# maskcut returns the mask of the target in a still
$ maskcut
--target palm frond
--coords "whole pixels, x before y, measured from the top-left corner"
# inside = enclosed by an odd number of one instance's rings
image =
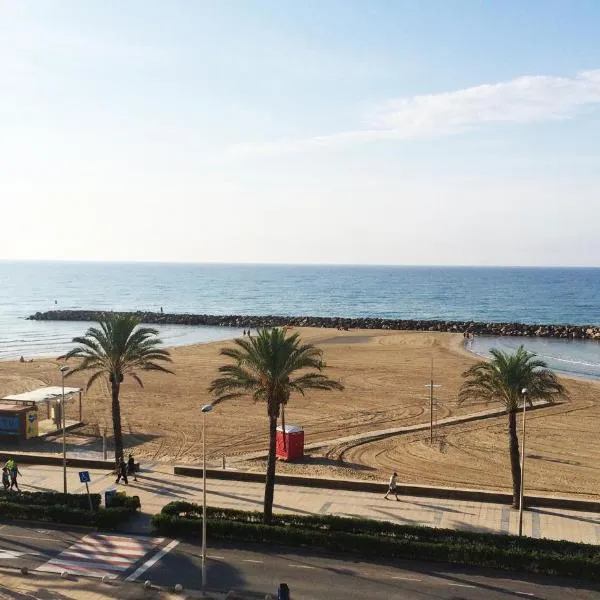
[[[221,402],[228,399],[245,395],[256,401],[263,401],[267,403],[269,414],[278,414],[280,406],[287,403],[293,391],[303,395],[308,389],[324,390],[343,389],[341,383],[328,378],[320,372],[325,368],[321,349],[309,344],[302,344],[298,333],[289,334],[281,328],[260,329],[258,334],[249,338],[237,339],[233,341],[233,346],[222,347],[219,354],[233,361],[219,367],[217,376],[209,387],[209,392]]]
[[[460,402],[468,400],[500,401],[504,403],[508,411],[515,411],[522,397],[522,390],[527,388],[527,398],[529,402],[538,399],[553,401],[560,397],[567,397],[567,392],[554,373],[548,369],[545,361],[538,359],[534,353],[528,351],[521,345],[513,355],[496,349],[490,350],[491,360],[478,362],[463,373],[464,381],[460,388],[458,397]]]
[[[158,363],[169,363],[173,362],[167,349],[160,348],[161,341],[157,336],[158,331],[153,328],[140,326],[139,321],[136,316],[113,313],[105,313],[97,327],[90,327],[84,336],[75,337],[72,342],[78,345],[63,356],[62,360],[80,359],[79,363],[69,371],[68,376],[84,371],[101,371],[109,377],[120,381],[124,375],[129,375],[141,385],[141,379],[135,371],[157,371],[165,373],[172,373],[172,371]]]

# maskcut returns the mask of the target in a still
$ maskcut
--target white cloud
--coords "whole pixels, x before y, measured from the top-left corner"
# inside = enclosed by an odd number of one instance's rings
[[[523,76],[510,81],[476,86],[455,91],[390,100],[375,110],[369,121],[369,128],[312,137],[306,139],[258,144],[239,145],[231,149],[232,153],[265,153],[302,151],[315,148],[389,139],[409,139],[421,137],[434,137],[461,133],[489,123],[528,123],[573,118],[583,106],[600,103],[600,69],[578,73],[574,78],[542,76]]]

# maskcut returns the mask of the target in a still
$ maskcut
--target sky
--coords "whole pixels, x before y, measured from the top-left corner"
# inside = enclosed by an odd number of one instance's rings
[[[0,259],[442,265],[600,266],[600,44],[598,40],[600,1],[554,0],[369,0],[265,0],[159,1],[0,0]]]

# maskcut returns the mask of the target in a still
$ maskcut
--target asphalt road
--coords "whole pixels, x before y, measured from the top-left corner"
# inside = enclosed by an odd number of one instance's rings
[[[26,567],[31,570],[60,573],[63,569],[74,575],[101,577],[105,575],[112,579],[122,579],[141,576],[153,562],[178,543],[163,538],[138,536],[116,533],[99,533],[87,528],[71,528],[15,525],[3,524],[0,528],[0,567]]]
[[[30,570],[36,568],[74,543],[84,534],[80,531],[65,531],[50,529],[44,529],[42,525],[34,527],[26,527],[3,524],[0,527],[0,566],[13,567],[27,566]]]
[[[208,590],[226,592],[232,589],[249,592],[262,599],[266,593],[275,593],[280,582],[289,584],[293,600],[351,600],[355,599],[386,600],[393,598],[409,600],[472,600],[476,599],[503,600],[521,598],[537,600],[600,600],[600,585],[548,577],[513,575],[498,571],[472,568],[453,568],[440,564],[409,561],[379,562],[375,563],[357,560],[352,557],[337,557],[314,551],[292,551],[288,549],[238,544],[223,544],[209,548],[207,567]],[[168,587],[180,582],[186,589],[201,589],[201,549],[199,545],[158,538],[144,538],[122,534],[98,534],[86,529],[45,528],[0,524],[0,566],[59,571],[63,568],[75,574],[109,574],[120,579],[139,580],[150,579],[154,584]]]
[[[263,599],[266,593],[275,593],[280,582],[288,583],[293,600],[319,599],[336,600],[386,600],[393,598],[412,600],[467,600],[476,599],[503,600],[519,598],[530,598],[536,600],[583,600],[600,599],[600,585],[595,586],[573,581],[539,577],[515,577],[502,572],[477,569],[458,569],[432,563],[420,563],[405,561],[386,564],[366,562],[306,552],[294,552],[248,545],[243,549],[237,544],[210,548],[207,566],[207,590],[224,592],[232,589],[248,591]],[[201,589],[201,548],[197,545],[181,543],[146,572],[143,577],[159,585],[181,584],[188,589]]]

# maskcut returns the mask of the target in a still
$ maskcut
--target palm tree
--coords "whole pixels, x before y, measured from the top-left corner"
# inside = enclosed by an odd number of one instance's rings
[[[158,347],[162,342],[157,336],[159,330],[140,326],[140,321],[134,316],[115,313],[103,314],[98,327],[90,327],[84,335],[73,339],[73,343],[79,345],[58,359],[67,360],[73,358],[80,359],[80,363],[68,372],[67,376],[86,371],[92,373],[85,387],[90,388],[97,379],[105,376],[111,384],[112,414],[116,460],[123,458],[123,446],[119,395],[121,384],[127,374],[143,388],[143,384],[138,374],[139,371],[158,371],[166,373],[173,373],[158,362],[172,362],[168,351]]]
[[[529,352],[521,345],[513,355],[493,348],[490,352],[492,356],[492,360],[478,362],[463,373],[464,381],[459,392],[459,401],[470,399],[489,401],[500,401],[504,403],[508,416],[509,449],[513,489],[513,507],[519,508],[521,475],[519,444],[517,436],[516,416],[523,389],[527,390],[526,398],[529,404],[536,399],[552,401],[559,397],[567,397],[567,391],[544,361],[536,358],[534,353]]]
[[[325,367],[322,357],[322,351],[312,344],[302,344],[298,333],[287,335],[286,331],[280,328],[260,330],[256,336],[234,340],[235,346],[222,348],[220,354],[233,360],[233,364],[226,364],[219,368],[220,375],[214,379],[208,390],[215,396],[214,404],[241,396],[249,396],[256,401],[266,402],[269,425],[269,445],[264,500],[264,522],[268,524],[272,519],[272,510],[274,491],[276,460],[276,436],[277,422],[281,409],[288,401],[291,393],[296,392],[304,395],[305,391],[310,389],[323,390],[342,390],[343,386],[337,381],[327,378],[322,372]]]

